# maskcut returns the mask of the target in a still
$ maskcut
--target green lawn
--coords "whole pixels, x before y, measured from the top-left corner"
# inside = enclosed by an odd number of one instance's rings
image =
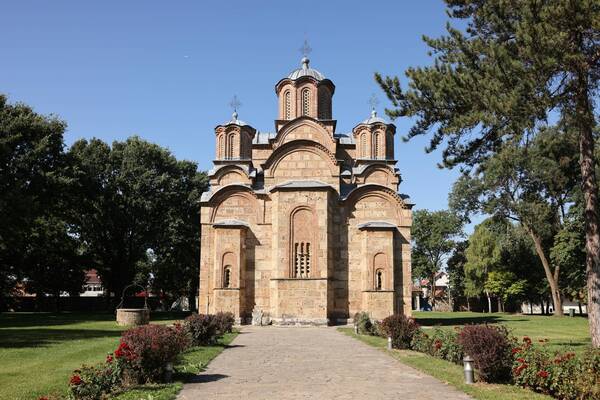
[[[387,339],[379,337],[362,335],[355,335],[353,328],[339,328],[340,331],[347,335],[358,339],[372,346],[379,348],[405,364],[413,367],[455,387],[479,400],[551,400],[551,397],[539,394],[511,385],[502,385],[477,383],[473,385],[468,385],[464,384],[464,378],[462,366],[454,364],[444,360],[438,359],[422,353],[404,350],[395,350],[389,351],[386,349],[387,343]]]
[[[441,326],[450,328],[466,324],[479,323],[499,323],[508,327],[514,336],[518,337],[529,336],[535,341],[541,339],[549,339],[547,346],[554,350],[564,350],[571,349],[575,351],[581,351],[591,343],[587,318],[581,317],[564,317],[560,318],[551,316],[531,315],[516,315],[501,313],[494,313],[490,314],[467,312],[413,312],[414,319],[423,327]]]
[[[54,313],[0,313],[0,400],[36,399],[40,396],[50,394],[62,395],[66,393],[68,379],[74,369],[85,363],[92,364],[103,361],[107,353],[111,352],[116,348],[122,329],[115,324],[113,314]],[[170,313],[154,313],[151,318],[153,323],[169,323],[184,316]]]

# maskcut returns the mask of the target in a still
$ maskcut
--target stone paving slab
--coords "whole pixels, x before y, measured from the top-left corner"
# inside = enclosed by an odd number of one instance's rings
[[[458,390],[399,362],[383,352],[336,331],[334,327],[244,327],[231,346],[210,363],[206,371],[199,375],[194,382],[185,385],[177,399],[183,400],[226,399],[268,399],[277,400],[314,399],[365,399],[466,400],[472,398]]]

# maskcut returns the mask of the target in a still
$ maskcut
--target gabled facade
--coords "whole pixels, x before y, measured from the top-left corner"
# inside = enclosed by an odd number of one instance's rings
[[[242,322],[251,320],[253,312],[267,316],[276,324],[324,324],[345,323],[358,311],[368,311],[376,320],[394,313],[411,314],[410,244],[411,204],[407,196],[399,194],[400,175],[395,167],[394,150],[395,126],[372,113],[371,117],[360,123],[348,134],[338,134],[332,114],[332,100],[336,87],[318,71],[309,67],[309,61],[305,56],[301,66],[275,85],[278,101],[278,115],[273,133],[259,132],[233,114],[232,120],[215,127],[216,157],[210,176],[210,189],[202,196],[201,219],[200,312],[232,311]]]

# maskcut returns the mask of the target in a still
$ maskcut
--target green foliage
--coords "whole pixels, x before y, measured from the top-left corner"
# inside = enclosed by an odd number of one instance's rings
[[[376,335],[376,326],[371,320],[370,315],[366,312],[357,312],[354,316],[354,323],[358,328],[358,333],[365,335]]]
[[[600,350],[588,348],[581,355],[573,352],[551,352],[545,347],[545,342],[541,345],[534,345],[529,338],[525,337],[521,346],[517,347],[513,350],[514,359],[512,373],[515,384],[543,393],[547,394],[559,399],[569,400],[590,399],[600,399]]]
[[[464,266],[465,272],[465,293],[469,296],[473,297],[481,294],[488,277],[489,272],[496,268],[500,261],[500,249],[497,242],[497,238],[493,231],[488,227],[490,223],[483,223],[476,226],[473,234],[469,237],[469,245],[466,251],[466,262]]]
[[[164,291],[173,296],[195,292],[193,281],[197,279],[197,268],[199,257],[197,202],[206,184],[205,175],[197,172],[195,164],[185,161],[178,161],[168,150],[147,142],[137,137],[132,137],[123,142],[114,142],[111,147],[97,139],[76,141],[68,152],[74,164],[74,178],[77,184],[77,196],[81,199],[72,216],[78,233],[86,245],[86,250],[92,257],[104,284],[110,292],[120,293],[123,287],[134,281],[137,273],[142,272],[142,279],[146,285],[151,272],[155,279],[151,282],[155,291]],[[147,252],[151,248],[152,258]]]
[[[69,381],[69,392],[72,399],[79,400],[96,400],[105,399],[121,385],[121,370],[117,362],[113,360],[107,361],[107,362],[91,366],[84,365],[80,369],[75,370]]]
[[[457,243],[453,251],[446,264],[446,268],[449,278],[449,288],[452,299],[465,295],[465,272],[464,267],[466,263],[466,250],[468,246],[468,241],[462,241]]]
[[[422,352],[438,358],[446,360],[456,364],[462,364],[463,356],[464,356],[462,347],[458,341],[458,330],[452,330],[436,328],[426,333],[422,330],[415,334],[411,343],[411,348],[416,351]]]
[[[194,346],[210,345],[216,343],[219,336],[219,329],[220,327],[214,315],[210,314],[192,314],[185,319],[184,324],[184,328],[190,337]]]
[[[515,275],[515,274],[509,271],[498,271],[490,271],[484,286],[487,291],[496,296],[501,298],[505,302],[512,298],[512,299],[524,296],[527,285],[526,280],[518,280]]]
[[[452,212],[445,210],[436,211],[418,210],[413,213],[412,241],[413,239],[412,260],[412,271],[413,277],[423,279],[429,279],[432,288],[431,293],[434,293],[433,286],[435,283],[435,276],[442,266],[443,262],[455,246],[455,241],[462,233],[462,221]],[[435,296],[432,296],[432,306],[435,306]]]
[[[217,312],[214,317],[215,318],[215,322],[217,326],[217,336],[223,336],[224,334],[233,332],[233,327],[235,323],[235,319],[233,313],[229,312]]]

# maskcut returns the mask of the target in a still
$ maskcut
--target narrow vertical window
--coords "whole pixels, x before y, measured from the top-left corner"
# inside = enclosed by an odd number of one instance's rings
[[[302,115],[306,116],[310,115],[310,90],[308,89],[303,89],[302,92],[302,99],[301,97],[302,103]]]
[[[380,158],[381,146],[381,141],[379,133],[374,133],[372,137],[372,159],[376,159]]]
[[[291,119],[291,94],[289,90],[285,92],[284,97],[284,119],[289,120]]]
[[[234,146],[235,148],[234,139],[234,134],[231,134],[227,136],[227,144],[226,159],[233,159],[234,157]]]
[[[383,288],[383,271],[380,269],[379,268],[376,272],[375,281],[375,290],[382,290]]]
[[[360,155],[362,158],[366,158],[367,156],[367,137],[366,133],[364,133],[361,135],[360,146]]]
[[[304,242],[294,243],[294,278],[309,278],[311,273],[311,252],[310,243]]]
[[[231,286],[231,267],[229,266],[225,266],[223,273],[223,287],[226,288],[230,288]]]
[[[217,143],[217,158],[221,159],[225,158],[224,149],[224,138],[222,134],[218,136]]]

